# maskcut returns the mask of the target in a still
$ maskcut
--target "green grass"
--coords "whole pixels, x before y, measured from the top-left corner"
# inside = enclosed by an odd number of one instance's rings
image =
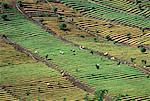
[[[146,54],[141,53],[140,49],[126,46],[125,45],[117,44],[112,43],[114,42],[109,42],[100,38],[96,40],[98,40],[98,42],[96,42],[94,41],[94,37],[90,36],[89,38],[88,36],[84,38],[82,38],[76,35],[66,35],[65,38],[77,44],[79,44],[89,48],[90,49],[92,49],[96,51],[103,52],[103,53],[108,52],[109,54],[122,60],[131,61],[131,58],[135,58],[137,59],[133,62],[136,64],[143,66],[142,62],[140,61],[142,60],[146,60],[147,62],[147,64],[145,65],[149,66],[150,64],[150,59],[149,61],[150,56],[149,52],[150,54],[150,51],[148,50],[147,50]]]
[[[99,56],[93,55],[89,53],[91,52],[84,50],[80,50],[79,48],[75,47],[70,44],[65,43],[48,33],[44,31],[38,26],[26,20],[21,17],[18,17],[21,15],[17,15],[13,16],[10,16],[11,20],[12,21],[6,22],[0,20],[2,22],[0,25],[2,26],[0,30],[0,33],[3,33],[7,35],[13,40],[19,44],[25,47],[33,52],[37,50],[41,56],[45,56],[48,54],[52,61],[59,66],[59,67],[64,69],[81,80],[82,81],[87,83],[93,87],[103,89],[108,89],[110,94],[113,95],[124,94],[128,94],[132,96],[134,95],[136,96],[140,95],[140,96],[149,94],[150,89],[149,85],[150,83],[150,79],[147,79],[145,75],[141,72],[138,70],[126,65],[117,65],[117,62],[112,61]],[[138,78],[134,78],[130,79],[126,77],[124,78],[116,78],[112,76],[117,76],[122,74],[126,75],[130,75],[132,74],[136,76]],[[92,74],[96,75],[100,74],[105,77],[107,78],[107,79],[99,77],[99,81],[93,78],[95,77],[90,75]],[[100,65],[100,69],[98,70],[96,69],[95,64],[96,64],[99,63]],[[73,52],[69,51],[72,49],[76,50],[76,54],[74,57]],[[38,36],[28,37],[26,37],[30,34],[34,34]],[[85,76],[91,76],[93,79],[89,79]],[[60,50],[64,52],[64,55],[60,54]],[[77,73],[76,69],[80,69]],[[106,77],[112,77],[112,79],[108,78]],[[142,77],[139,76],[141,73]],[[7,28],[7,30],[4,29]]]

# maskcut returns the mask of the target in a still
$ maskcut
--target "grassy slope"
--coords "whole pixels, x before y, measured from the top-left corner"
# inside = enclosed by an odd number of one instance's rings
[[[59,73],[46,66],[42,63],[33,61],[30,57],[28,57],[24,54],[16,51],[14,48],[0,40],[0,48],[1,46],[0,53],[0,79],[0,86],[9,86],[10,84],[10,87],[6,88],[7,90],[5,91],[13,92],[10,94],[16,95],[17,98],[25,99],[27,100],[26,92],[27,90],[31,90],[30,93],[31,91],[30,99],[34,100],[38,100],[37,99],[39,95],[41,99],[50,100],[63,100],[63,97],[65,97],[69,100],[79,99],[82,100],[85,93],[85,92],[75,87],[69,82],[62,78],[61,78]],[[0,88],[1,95],[0,99],[1,101],[8,100],[12,100],[16,99],[14,98],[5,92]],[[50,89],[47,87],[45,82],[49,82],[55,87],[56,85],[56,88]],[[58,82],[62,85],[59,86],[68,86],[68,88],[67,89],[59,88],[58,90],[57,86]],[[38,86],[42,88],[42,90],[46,93],[41,93],[40,96],[37,92],[38,90]],[[38,82],[39,79],[40,81],[41,79],[42,83]],[[78,94],[75,93],[79,92],[78,93]]]
[[[150,81],[146,77],[140,77],[136,74],[143,74],[139,71],[131,67],[124,65],[119,65],[118,67],[117,63],[103,58],[103,57],[92,55],[87,51],[83,50],[79,50],[79,48],[71,46],[70,44],[66,44],[63,42],[57,39],[51,35],[45,32],[39,27],[35,25],[24,19],[20,15],[17,15],[10,17],[11,21],[7,22],[1,20],[1,24],[0,33],[4,33],[10,37],[10,38],[18,43],[34,52],[36,50],[38,51],[40,55],[44,56],[49,53],[49,58],[51,58],[53,62],[60,66],[62,68],[68,71],[85,82],[86,82],[92,86],[97,88],[104,89],[108,89],[111,94],[120,94],[138,95],[142,95],[149,94],[150,89],[149,85]],[[118,78],[107,79],[101,78],[98,80],[92,79],[88,79],[84,76],[88,75],[92,75],[90,74],[96,74],[94,75],[102,74],[103,76],[112,75],[112,76],[122,74],[126,74],[128,75],[133,74],[137,75],[138,79],[133,78],[133,79],[124,78],[116,79]],[[96,63],[99,63],[101,65],[101,69],[99,70],[96,69],[95,66]],[[76,50],[76,55],[74,56],[72,52],[69,50],[74,49]],[[64,51],[64,55],[62,55],[58,52],[63,51]],[[79,69],[79,71],[78,72],[75,70]],[[32,36],[33,34],[38,36]],[[82,76],[85,78],[80,78]],[[141,92],[139,93],[136,92]]]

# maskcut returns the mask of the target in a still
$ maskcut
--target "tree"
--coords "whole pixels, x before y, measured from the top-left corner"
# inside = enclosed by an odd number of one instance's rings
[[[109,91],[105,89],[103,90],[98,90],[100,89],[96,90],[94,94],[98,101],[103,101],[104,97],[108,92]]]
[[[66,30],[67,26],[65,23],[61,23],[59,26],[60,30]]]

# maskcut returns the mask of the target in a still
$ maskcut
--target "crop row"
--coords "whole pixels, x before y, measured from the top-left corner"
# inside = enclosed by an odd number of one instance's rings
[[[107,20],[120,23],[125,25],[134,26],[145,29],[146,28],[150,28],[150,20],[144,18],[144,17],[136,15],[131,14],[124,12],[117,12],[116,10],[106,6],[100,5],[86,1],[76,0],[77,1],[71,0],[63,0],[62,2],[66,5],[80,11],[82,15],[86,16],[87,17],[95,18],[96,19],[100,19]]]

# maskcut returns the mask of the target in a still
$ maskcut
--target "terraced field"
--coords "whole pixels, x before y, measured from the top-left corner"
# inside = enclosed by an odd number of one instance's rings
[[[1,38],[0,41],[0,48],[1,46],[0,53],[0,74],[1,72],[0,79],[0,101],[18,101],[18,99],[26,101],[30,99],[31,100],[41,100],[45,101],[58,100],[62,100],[65,98],[68,100],[75,100],[73,99],[79,100],[83,100],[84,96],[86,93],[75,86],[73,85],[64,78],[59,75],[59,73],[46,66],[42,63],[34,61],[29,57],[28,57],[24,54],[16,51],[13,47],[8,44],[6,44]]]
[[[0,32],[1,34],[5,34],[17,43],[33,52],[37,51],[39,55],[45,57],[47,54],[50,62],[51,61],[56,64],[61,68],[75,76],[75,77],[80,79],[82,82],[86,83],[92,87],[94,87],[97,89],[106,89],[108,90],[110,95],[112,96],[122,94],[120,95],[125,95],[125,96],[121,98],[126,100],[133,99],[138,99],[136,100],[144,99],[149,100],[150,95],[149,94],[150,89],[149,87],[150,81],[147,75],[146,75],[137,69],[129,66],[128,65],[118,64],[118,62],[107,59],[103,57],[91,54],[90,51],[84,49],[80,49],[80,47],[76,47],[71,44],[67,43],[64,42],[59,39],[58,39],[49,33],[46,32],[38,26],[27,20],[21,15],[18,13],[16,13],[12,15],[8,15],[10,20],[11,21],[4,21],[0,19],[1,23],[0,24]],[[100,68],[98,69],[96,68],[95,64],[100,64]],[[42,81],[39,85],[43,84],[45,81],[45,79],[39,79]],[[14,90],[16,95],[18,92],[17,93],[18,88]],[[28,82],[26,82],[27,87],[29,86]],[[37,78],[34,82],[38,82]],[[33,93],[35,90],[35,88],[33,88]],[[14,88],[9,86],[8,88]],[[44,71],[44,75],[47,75],[46,74]],[[51,71],[46,71],[46,72],[50,72]],[[71,95],[75,95],[77,94],[73,94]],[[67,86],[70,87],[72,86]],[[136,93],[139,92],[141,93]]]
[[[65,5],[69,5],[68,6],[80,11],[82,15],[89,17],[95,18],[98,19],[102,19],[106,20],[113,21],[125,24],[125,25],[134,26],[141,28],[150,28],[150,20],[146,19],[142,16],[137,15],[124,12],[125,11],[118,11],[118,9],[115,9],[108,6],[102,5],[95,3],[94,3],[90,0],[89,1],[79,0],[73,1],[75,0],[62,0],[62,1]]]
[[[119,9],[117,10],[121,12],[122,11],[126,11],[128,13],[134,14],[140,16],[144,16],[148,18],[150,17],[149,7],[148,9],[148,7],[144,7],[145,4],[143,4],[147,2],[146,1],[144,2],[140,1],[143,3],[139,5],[136,5],[136,2],[132,2],[125,0],[127,1],[123,0],[111,0],[113,1],[107,0],[93,0],[94,2],[100,5],[110,6],[108,7],[115,9]],[[148,5],[148,2],[147,3]]]
[[[66,39],[78,44],[100,52],[106,53],[106,52],[112,56],[113,56],[122,60],[131,61],[131,58],[136,58],[136,59],[133,64],[137,64],[143,66],[143,64],[140,60],[146,60],[147,62],[147,67],[145,68],[149,68],[150,63],[149,59],[150,57],[149,50],[147,50],[147,54],[140,53],[140,49],[136,48],[139,45],[149,45],[149,31],[141,32],[140,29],[126,26],[116,25],[112,24],[113,28],[108,28],[109,22],[107,22],[99,20],[94,20],[90,18],[82,17],[77,13],[79,12],[74,11],[63,5],[59,3],[54,3],[50,2],[51,6],[56,6],[58,9],[58,14],[63,13],[59,11],[64,11],[63,14],[64,18],[61,20],[56,16],[48,16],[41,17],[40,18],[38,14],[34,15],[33,13],[32,17],[34,20],[39,21],[42,19],[42,24],[46,26],[56,33],[58,35],[66,38]],[[33,2],[29,2],[32,4],[25,4],[24,2],[25,6],[24,9],[26,14],[30,15],[29,11],[33,11],[31,10],[35,8],[37,9],[33,12],[38,11],[45,5],[46,6],[47,4],[42,3],[42,6],[36,4],[36,6]],[[63,22],[67,24],[67,27],[69,31],[64,31],[59,29],[59,24]],[[115,41],[109,42],[104,39],[108,34],[109,36],[110,34],[111,38]],[[130,47],[120,44],[117,43],[121,43],[133,45],[135,48]],[[133,33],[130,35],[131,39],[128,38],[127,33]],[[75,12],[73,15],[72,13],[68,14],[68,12]],[[71,22],[71,19],[73,19],[73,22]],[[96,31],[100,31],[97,34]],[[101,37],[97,36],[102,36],[102,39]]]

